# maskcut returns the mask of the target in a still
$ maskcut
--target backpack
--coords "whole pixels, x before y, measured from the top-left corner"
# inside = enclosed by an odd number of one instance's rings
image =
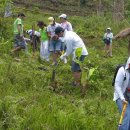
[[[115,70],[114,77],[112,81],[112,86],[114,86],[116,77],[119,69],[122,67],[125,69],[125,65],[127,64],[121,64],[117,65],[117,66]],[[125,73],[124,82],[126,79],[126,75]]]
[[[105,38],[104,41],[104,43],[109,44],[110,44],[110,38]]]

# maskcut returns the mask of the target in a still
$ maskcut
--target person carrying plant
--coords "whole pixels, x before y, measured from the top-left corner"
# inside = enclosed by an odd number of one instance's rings
[[[111,32],[111,28],[107,28],[106,31],[106,33],[104,35],[103,40],[105,44],[105,49],[104,47],[105,51],[105,52],[107,55],[108,56],[112,57],[112,45],[113,33]]]
[[[120,130],[130,130],[130,56],[127,61],[125,66],[120,67],[118,71],[115,79],[114,88],[114,97],[113,99],[116,103],[118,107],[120,114],[122,111],[124,103],[125,104],[127,104],[127,106],[123,120],[121,127],[120,125]],[[128,105],[127,103],[128,101]]]
[[[49,51],[48,46],[49,48],[49,40],[47,32],[46,24],[44,22],[40,21],[37,23],[37,24],[40,29],[39,30],[41,38],[41,44],[40,51],[40,55],[41,59],[46,59],[44,60],[49,61],[49,53],[50,55]]]
[[[77,59],[82,62],[83,62],[85,57],[89,54],[88,53],[84,43],[82,40],[75,32],[71,31],[64,30],[62,27],[57,27],[55,30],[55,34],[59,35],[58,36],[63,38],[64,40],[64,42],[66,46],[66,52],[60,56],[61,61],[62,60],[72,54],[73,58],[72,56],[72,66],[71,66],[73,74],[74,81],[73,84],[75,86],[79,86],[81,82],[80,80],[81,78],[81,69],[80,64],[76,62],[77,57],[76,52],[77,49],[81,50],[81,54],[79,58]]]
[[[54,21],[56,20],[52,17],[50,17],[48,18],[49,24],[47,28],[47,32],[49,37],[49,50],[52,54],[53,64],[51,65],[57,65],[57,59],[58,57],[61,53],[62,42],[61,41],[55,33],[55,29],[59,26],[60,26],[60,24]]]
[[[22,13],[19,13],[18,16],[19,17],[15,20],[14,25],[14,48],[15,49],[11,50],[11,54],[14,53],[16,54],[17,53],[22,49],[25,49],[26,44],[25,46],[25,44],[23,32],[23,21],[25,17],[26,16]]]

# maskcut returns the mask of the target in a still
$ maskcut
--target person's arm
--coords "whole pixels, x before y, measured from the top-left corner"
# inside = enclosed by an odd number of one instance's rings
[[[122,89],[121,89],[123,84],[125,75],[125,71],[123,67],[121,67],[118,71],[115,81],[115,90],[118,94],[120,98],[122,101],[126,99],[125,98],[123,94]]]
[[[70,40],[66,41],[65,42],[66,48],[66,52],[64,54],[65,57],[69,56],[73,51],[72,41]]]
[[[68,22],[67,25],[68,23],[67,28],[68,31],[73,31],[73,29],[71,23]]]
[[[17,29],[18,27],[18,33],[21,34],[22,26],[21,24],[18,24]]]
[[[18,19],[17,24],[18,34],[23,35],[22,32],[22,20],[20,19]]]
[[[113,34],[112,32],[110,36],[109,39],[110,37],[110,41],[112,44]]]
[[[47,36],[48,34],[49,39],[51,39],[51,33],[49,25],[46,30],[47,32]]]

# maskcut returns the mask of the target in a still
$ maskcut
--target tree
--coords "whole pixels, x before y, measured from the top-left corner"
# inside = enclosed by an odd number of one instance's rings
[[[113,7],[113,18],[115,22],[117,22],[123,19],[124,17],[124,0],[119,0],[121,1],[117,0],[114,0]]]
[[[103,9],[102,0],[98,0],[97,9],[97,15],[103,15]]]

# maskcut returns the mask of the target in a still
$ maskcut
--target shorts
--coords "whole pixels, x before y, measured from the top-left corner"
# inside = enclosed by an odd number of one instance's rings
[[[105,43],[106,46],[107,44],[107,46],[112,44],[110,43]]]
[[[74,72],[81,72],[81,69],[79,64],[74,61],[72,61],[71,71],[72,70]],[[82,62],[83,62],[86,56],[87,55],[81,55],[80,60]]]
[[[16,34],[15,36],[14,34],[14,48],[18,47],[22,47],[20,48],[25,49],[26,46],[24,38],[21,38],[20,35]]]
[[[50,40],[49,46],[49,50],[50,52],[54,52],[61,51],[62,45],[62,44],[61,40],[55,40],[57,41],[53,40]]]

